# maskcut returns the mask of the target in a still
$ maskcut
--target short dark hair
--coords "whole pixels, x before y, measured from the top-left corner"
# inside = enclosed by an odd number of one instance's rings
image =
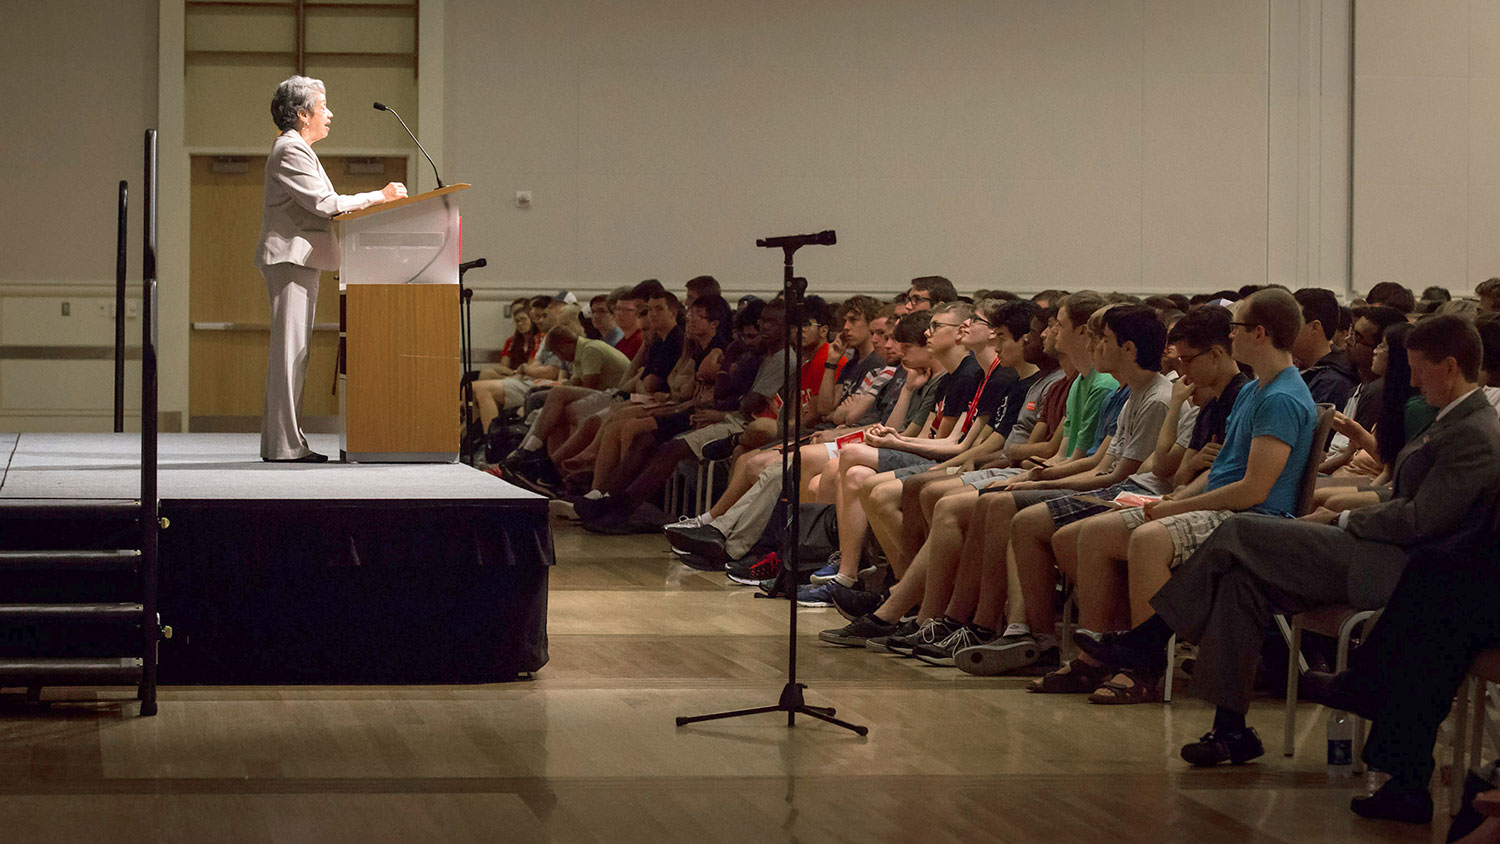
[[[1451,292],[1446,288],[1439,286],[1429,286],[1423,290],[1421,298],[1426,301],[1437,301],[1442,302],[1451,301],[1452,297]]]
[[[1475,290],[1476,296],[1483,296],[1496,294],[1500,294],[1500,277],[1494,277],[1482,282],[1476,286]]]
[[[1044,300],[1048,302],[1051,307],[1056,307],[1061,299],[1069,295],[1067,291],[1058,289],[1046,289],[1035,294],[1031,297],[1031,301],[1035,303]]]
[[[1231,324],[1233,317],[1229,310],[1221,306],[1206,305],[1182,316],[1171,329],[1168,335],[1168,341],[1175,344],[1181,342],[1197,350],[1206,351],[1212,346],[1219,346],[1227,350],[1231,348]]]
[[[658,279],[646,279],[633,286],[630,291],[624,298],[641,301],[647,301],[666,289]]]
[[[663,288],[656,291],[649,296],[647,300],[662,300],[666,302],[670,310],[675,314],[680,314],[682,310],[681,302],[675,294]]]
[[[1344,306],[1340,306],[1338,330],[1347,331],[1352,329],[1353,321],[1353,314],[1351,308]]]
[[[1167,339],[1167,331],[1155,309],[1145,305],[1122,305],[1110,309],[1104,316],[1105,325],[1114,335],[1118,343],[1123,346],[1127,342],[1134,342],[1136,349],[1135,360],[1139,367],[1146,370],[1160,372],[1161,362]]]
[[[553,300],[551,296],[543,295],[539,295],[531,298],[530,303],[532,308],[544,309],[550,305]]]
[[[1483,358],[1483,342],[1474,325],[1467,320],[1453,315],[1435,315],[1418,321],[1406,338],[1408,352],[1417,351],[1433,362],[1440,362],[1450,357],[1454,358],[1465,379],[1473,383],[1478,380],[1480,365]]]
[[[697,297],[710,294],[717,295],[722,295],[720,284],[717,279],[710,275],[701,275],[690,279],[684,286]]]
[[[1416,300],[1411,290],[1397,282],[1382,282],[1373,286],[1366,296],[1366,301],[1370,304],[1384,304],[1400,310],[1404,314],[1412,313],[1416,306]]]
[[[992,329],[1005,328],[1013,339],[1020,340],[1030,331],[1033,318],[1041,311],[1034,303],[1024,300],[1010,300],[1002,302],[996,311],[996,319],[990,323]]]
[[[757,325],[765,305],[764,300],[756,299],[748,303],[737,311],[734,317],[734,329],[739,330]]]
[[[909,285],[916,290],[928,293],[934,306],[941,303],[955,301],[959,298],[956,289],[951,281],[941,275],[914,277]]]
[[[1177,293],[1167,295],[1174,303],[1176,309],[1185,313],[1191,309],[1191,305],[1189,297],[1183,294]]]
[[[1325,339],[1331,340],[1337,330],[1340,316],[1338,300],[1332,291],[1322,288],[1309,288],[1298,289],[1293,295],[1300,307],[1304,324],[1319,320]]]
[[[991,298],[1003,301],[1017,300],[1021,297],[1011,291],[1000,289],[993,289],[982,291],[985,295],[979,296],[980,291],[976,291],[976,301],[985,298]]]
[[[1264,327],[1274,347],[1282,351],[1290,351],[1303,326],[1302,308],[1292,294],[1281,288],[1268,287],[1252,294],[1244,300],[1246,304],[1241,315],[1243,322]]]
[[[1146,297],[1144,304],[1160,312],[1166,310],[1176,308],[1176,303],[1170,298],[1166,296],[1157,294]]]
[[[1384,305],[1365,305],[1353,309],[1354,318],[1356,322],[1362,318],[1378,326],[1382,336],[1389,326],[1406,321],[1406,315],[1394,308]]]
[[[899,343],[914,344],[923,344],[931,319],[931,311],[918,311],[901,316],[890,336]]]
[[[1474,326],[1481,339],[1483,348],[1482,361],[1482,367],[1486,373],[1500,374],[1500,319],[1493,316],[1485,316],[1475,321]]]
[[[815,294],[806,296],[803,300],[803,325],[810,321],[814,321],[823,326],[831,325],[833,317],[833,310],[824,298]]]

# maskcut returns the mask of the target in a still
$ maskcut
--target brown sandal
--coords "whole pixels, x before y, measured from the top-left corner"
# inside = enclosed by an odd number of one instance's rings
[[[1122,669],[1093,691],[1088,698],[1090,703],[1105,705],[1124,705],[1161,702],[1160,687],[1162,677],[1130,669]]]
[[[1049,694],[1086,694],[1098,688],[1100,684],[1116,672],[1112,667],[1087,663],[1080,658],[1074,658],[1059,668],[1030,683],[1026,689],[1030,692]]]

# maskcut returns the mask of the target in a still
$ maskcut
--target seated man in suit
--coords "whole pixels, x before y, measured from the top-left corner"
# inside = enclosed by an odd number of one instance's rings
[[[1433,316],[1415,325],[1407,340],[1414,385],[1440,413],[1428,429],[1404,447],[1394,463],[1391,499],[1380,504],[1340,513],[1322,509],[1295,521],[1278,516],[1242,513],[1227,519],[1150,600],[1157,613],[1127,632],[1097,642],[1083,636],[1078,645],[1101,661],[1123,667],[1160,671],[1165,661],[1164,646],[1174,633],[1200,646],[1194,684],[1217,708],[1213,727],[1200,741],[1184,746],[1181,756],[1195,766],[1245,762],[1264,753],[1258,735],[1245,724],[1262,635],[1273,613],[1292,614],[1327,605],[1348,604],[1364,610],[1383,606],[1390,597],[1414,547],[1438,542],[1461,543],[1490,529],[1489,513],[1500,472],[1500,422],[1477,385],[1482,343],[1472,324],[1456,316]]]

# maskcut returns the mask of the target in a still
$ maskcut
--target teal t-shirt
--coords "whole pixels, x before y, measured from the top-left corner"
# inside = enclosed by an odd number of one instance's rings
[[[1255,512],[1290,516],[1296,506],[1300,480],[1306,464],[1316,426],[1317,410],[1310,393],[1295,366],[1283,370],[1268,384],[1264,385],[1258,380],[1251,381],[1240,390],[1226,427],[1225,442],[1210,470],[1205,492],[1242,479],[1246,470],[1252,439],[1262,436],[1271,436],[1290,445],[1291,451],[1265,502],[1249,509]]]
[[[1066,441],[1064,454],[1069,454],[1080,448],[1088,448],[1095,440],[1095,432],[1100,416],[1100,409],[1111,392],[1119,386],[1117,380],[1105,373],[1091,370],[1086,374],[1080,374],[1072,383],[1066,401],[1063,433]]]

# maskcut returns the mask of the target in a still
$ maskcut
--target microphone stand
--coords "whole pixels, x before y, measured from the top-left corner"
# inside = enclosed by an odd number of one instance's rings
[[[475,261],[460,266],[458,279],[460,299],[461,357],[462,368],[461,383],[461,397],[463,408],[463,424],[460,447],[460,461],[473,465],[478,446],[469,435],[474,422],[475,400],[472,384],[477,375],[472,366],[472,316],[471,311],[473,290],[464,286],[464,275],[470,269],[485,264]]]
[[[868,728],[837,719],[835,708],[810,706],[804,701],[805,684],[797,682],[797,626],[796,575],[800,561],[801,401],[800,375],[803,361],[800,335],[806,279],[794,276],[793,253],[808,242],[793,237],[758,241],[757,245],[783,248],[784,256],[783,293],[786,309],[783,341],[787,354],[784,362],[783,409],[790,414],[781,426],[782,476],[781,500],[790,523],[784,537],[778,589],[788,596],[789,613],[787,678],[777,704],[694,716],[679,716],[674,720],[679,727],[692,723],[774,712],[787,712],[787,727],[795,727],[795,715],[800,713],[849,730],[862,737],[868,735]]]

